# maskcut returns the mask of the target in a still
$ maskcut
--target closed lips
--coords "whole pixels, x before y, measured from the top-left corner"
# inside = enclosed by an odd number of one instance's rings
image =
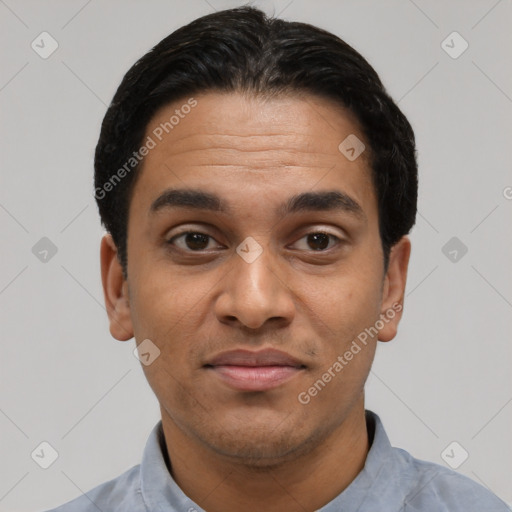
[[[206,367],[225,366],[265,367],[270,366],[286,366],[296,368],[305,368],[305,365],[295,358],[284,352],[273,349],[267,349],[256,352],[245,350],[235,350],[221,353],[207,362]]]

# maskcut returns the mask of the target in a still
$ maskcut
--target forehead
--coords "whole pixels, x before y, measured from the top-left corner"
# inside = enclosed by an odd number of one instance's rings
[[[171,188],[204,190],[224,197],[223,203],[228,206],[245,192],[251,200],[257,194],[259,202],[285,194],[290,196],[317,189],[339,191],[361,205],[364,210],[374,207],[376,202],[369,165],[369,149],[356,117],[349,111],[329,101],[310,95],[266,98],[236,93],[207,93],[177,101],[161,108],[148,124],[144,140],[151,147],[139,168],[132,201],[137,207],[150,211],[152,205],[165,190]],[[366,148],[357,159],[350,158],[354,152],[345,152],[359,140]]]

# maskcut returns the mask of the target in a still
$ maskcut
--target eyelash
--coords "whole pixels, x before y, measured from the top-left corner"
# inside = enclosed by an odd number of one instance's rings
[[[170,239],[166,241],[166,245],[175,246],[174,242],[178,239],[186,236],[190,234],[197,234],[205,236],[212,240],[216,240],[212,236],[207,234],[200,231],[195,231],[190,230],[180,233],[176,234]],[[320,234],[325,235],[335,240],[335,245],[337,246],[344,241],[337,236],[324,230],[316,230],[305,234],[298,240],[301,240],[311,235]],[[197,250],[178,248],[178,249],[191,254],[195,253],[200,254],[208,251],[203,250]],[[331,250],[333,248],[331,247],[326,248],[328,249],[315,251],[316,250],[311,249],[310,252],[315,253],[325,253]]]

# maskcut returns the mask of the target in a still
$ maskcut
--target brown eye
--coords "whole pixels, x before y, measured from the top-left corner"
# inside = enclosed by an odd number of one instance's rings
[[[186,251],[201,251],[207,249],[210,243],[213,239],[212,237],[203,233],[197,232],[186,232],[178,235],[170,239],[167,243],[173,245],[175,245],[179,248]]]
[[[317,251],[320,250],[325,250],[329,245],[330,240],[330,236],[324,233],[315,233],[307,236],[307,240],[308,246],[312,249]]]
[[[205,249],[208,245],[209,240],[209,236],[199,233],[188,233],[185,237],[185,243],[187,247],[193,250],[200,250]]]
[[[317,252],[326,251],[341,243],[342,240],[338,237],[330,233],[320,231],[318,232],[312,232],[304,236],[294,244],[295,248],[302,251],[313,251]]]

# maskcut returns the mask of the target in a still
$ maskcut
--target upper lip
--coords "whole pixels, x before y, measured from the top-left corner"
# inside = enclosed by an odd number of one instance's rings
[[[272,366],[287,366],[301,368],[306,367],[299,360],[284,352],[274,349],[266,349],[258,351],[252,351],[239,349],[223,352],[219,354],[208,361],[205,366],[218,366],[225,365],[253,367]]]

